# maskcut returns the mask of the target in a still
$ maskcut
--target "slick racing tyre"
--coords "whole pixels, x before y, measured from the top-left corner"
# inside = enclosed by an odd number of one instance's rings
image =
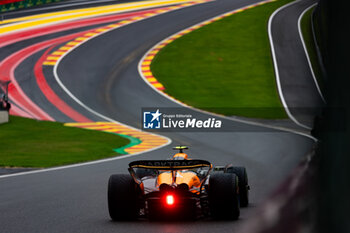
[[[249,191],[248,178],[247,173],[245,167],[238,167],[230,166],[226,168],[225,173],[233,173],[237,175],[238,177],[239,192],[240,204],[241,207],[245,207],[248,206],[249,202]]]
[[[124,174],[117,174],[111,176],[109,180],[108,187],[108,204],[109,212],[111,219],[115,221],[120,220],[132,220],[137,218],[139,213],[139,206],[137,188],[136,184],[130,175]]]
[[[232,219],[237,220],[240,214],[238,191],[238,178],[235,174],[231,173],[215,173],[209,177],[209,185],[208,196],[210,213],[213,218],[218,219]]]

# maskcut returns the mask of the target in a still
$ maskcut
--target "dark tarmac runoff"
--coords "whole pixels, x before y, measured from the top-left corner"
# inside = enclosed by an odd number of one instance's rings
[[[309,137],[296,133],[238,122],[234,120],[221,119],[226,126],[238,129],[227,132],[170,132],[161,134],[173,140],[170,145],[157,150],[131,157],[93,164],[24,175],[0,178],[0,218],[1,232],[76,232],[142,232],[183,233],[192,232],[238,232],[241,224],[249,221],[249,217],[255,210],[313,148],[315,141]],[[138,64],[143,55],[154,45],[165,38],[183,29],[215,16],[257,2],[250,0],[219,0],[178,10],[140,21],[104,34],[86,42],[69,53],[60,63],[57,70],[58,77],[74,96],[91,109],[114,120],[139,128],[141,123],[141,108],[146,107],[181,107],[151,89],[138,74]],[[109,217],[107,206],[107,183],[110,175],[116,173],[127,173],[128,162],[138,159],[168,159],[173,153],[171,147],[179,144],[189,146],[189,157],[207,160],[216,165],[225,165],[229,163],[247,168],[251,189],[250,196],[251,204],[246,208],[241,209],[241,218],[237,221],[215,221],[207,219],[200,219],[194,222],[151,222],[144,220],[129,222],[112,222]],[[80,113],[97,121],[106,121],[100,117],[93,114],[78,104],[60,89],[62,99],[68,104],[75,107]],[[59,87],[52,73],[45,71],[46,79],[55,92]],[[36,61],[32,59],[32,62],[26,62],[19,69],[33,69]],[[50,115],[58,121],[67,121],[63,116],[52,111]],[[23,91],[28,91],[33,84],[25,81]],[[41,108],[46,102],[37,98],[37,103]],[[24,41],[21,46],[29,45],[31,41]],[[189,113],[195,113],[194,110],[188,109]]]

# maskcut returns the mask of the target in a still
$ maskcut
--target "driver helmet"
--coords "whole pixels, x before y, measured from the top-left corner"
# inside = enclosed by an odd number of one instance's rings
[[[178,153],[173,156],[173,160],[187,160],[188,159],[188,155],[184,153]]]

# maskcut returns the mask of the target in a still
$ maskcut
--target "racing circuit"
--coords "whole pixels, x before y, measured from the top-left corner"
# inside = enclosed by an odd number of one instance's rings
[[[162,141],[149,147],[131,151],[130,155],[89,163],[44,170],[0,176],[1,231],[8,232],[236,232],[255,210],[313,148],[316,140],[302,128],[282,128],[259,122],[255,122],[226,117],[214,116],[226,124],[238,130],[234,132],[187,133],[183,132],[161,133]],[[206,1],[196,0],[184,1],[144,1],[126,4],[121,7],[114,0],[112,5],[89,12],[75,10],[64,16],[59,14],[36,18],[31,11],[25,11],[1,25],[0,79],[11,80],[10,99],[13,104],[12,114],[38,119],[72,123],[110,122],[137,130],[141,127],[140,109],[144,107],[179,107],[183,105],[157,91],[144,81],[139,72],[139,63],[148,51],[158,43],[180,31],[225,13],[257,3],[253,0],[226,0]],[[215,165],[233,163],[247,168],[251,190],[250,195],[250,206],[241,210],[240,221],[214,221],[200,220],[193,223],[183,222],[170,223],[141,221],[133,222],[111,222],[108,214],[106,196],[108,177],[115,173],[127,173],[128,164],[135,159],[168,159],[173,145],[187,145],[191,148],[188,153],[191,157],[210,161]],[[307,98],[309,106],[322,101],[310,72],[297,28],[297,20],[304,10],[316,2],[312,0],[295,1],[277,13],[271,23],[277,65],[287,61],[299,67],[300,83],[294,85],[308,91],[299,96],[300,90],[293,88],[288,77],[288,66],[280,65],[277,70],[281,75],[281,91],[287,107]],[[296,42],[292,51],[280,51],[278,45],[283,39],[281,31],[285,22],[291,23],[290,37]],[[189,108],[190,113],[212,116],[208,113]],[[68,1],[67,8],[79,8],[70,6]]]

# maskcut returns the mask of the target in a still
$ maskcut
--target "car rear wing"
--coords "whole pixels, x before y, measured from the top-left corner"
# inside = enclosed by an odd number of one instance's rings
[[[207,177],[213,166],[211,163],[205,160],[199,160],[195,159],[197,160],[144,160],[134,161],[130,163],[129,164],[129,171],[136,183],[141,184],[141,180],[136,176],[134,169],[137,168],[151,169],[158,170],[172,170],[170,171],[183,170],[191,169],[204,168],[204,167],[208,168],[207,175],[204,177]]]
[[[136,161],[129,163],[129,167],[132,168],[145,168],[149,169],[166,170],[176,170],[193,169],[203,167],[207,167],[210,169],[212,168],[212,164],[210,162],[203,160],[138,160],[140,161]]]

